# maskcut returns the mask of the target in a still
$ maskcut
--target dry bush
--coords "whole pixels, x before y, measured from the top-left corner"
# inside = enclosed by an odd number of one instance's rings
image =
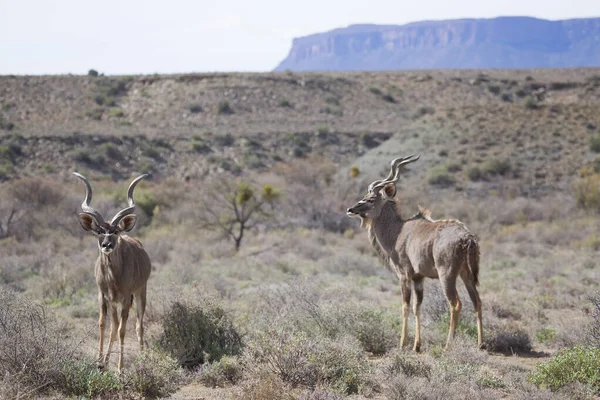
[[[263,370],[256,370],[254,375],[242,383],[240,390],[237,394],[236,398],[242,400],[271,400],[275,399],[288,400],[295,400],[295,396],[292,395],[288,386],[284,383],[280,377],[273,373]]]
[[[163,321],[163,331],[158,343],[160,347],[176,359],[182,367],[193,368],[206,362],[217,361],[225,355],[234,355],[240,352],[242,344],[241,337],[234,325],[230,316],[218,302],[203,300],[200,304],[188,302],[186,303],[178,301],[172,304],[165,314]]]
[[[264,364],[269,371],[277,376],[284,382],[294,387],[298,386],[314,388],[320,385],[330,385],[340,392],[349,394],[358,393],[361,385],[361,376],[365,373],[367,366],[365,357],[360,346],[354,338],[347,336],[339,337],[333,340],[323,336],[316,336],[312,337],[301,331],[295,331],[280,324],[273,324],[261,331],[253,331],[250,335],[244,354],[244,358],[248,369],[253,370],[259,369],[258,364]]]
[[[127,389],[145,398],[152,398],[165,397],[175,392],[183,378],[183,372],[180,368],[177,360],[162,352],[151,349],[148,349],[138,355],[133,363],[127,367],[123,379]]]
[[[324,389],[319,388],[312,390],[303,392],[297,400],[342,400],[344,397],[337,393],[333,391],[326,390]]]
[[[484,343],[487,350],[504,354],[509,354],[530,353],[532,350],[532,345],[530,337],[525,331],[513,324],[506,324],[505,326],[501,327],[497,325],[492,325],[488,328]]]
[[[14,384],[32,394],[43,392],[51,388],[59,388],[63,378],[60,364],[56,361],[74,359],[77,347],[67,339],[67,332],[65,327],[61,326],[53,316],[47,312],[45,308],[35,303],[5,287],[0,286],[0,342],[0,376],[4,377],[5,382]]]
[[[211,387],[223,387],[227,384],[236,384],[243,378],[243,368],[238,357],[232,356],[223,356],[220,360],[204,365],[200,372],[200,381],[205,385]]]

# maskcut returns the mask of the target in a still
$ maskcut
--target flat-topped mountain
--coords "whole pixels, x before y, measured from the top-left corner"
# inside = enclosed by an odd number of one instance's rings
[[[592,18],[552,21],[527,17],[500,17],[492,19],[469,19],[415,22],[404,25],[356,25],[294,39],[289,55],[277,66],[276,71],[290,70],[297,71],[389,70],[420,69],[476,69],[499,68],[555,68],[600,66],[600,18]]]

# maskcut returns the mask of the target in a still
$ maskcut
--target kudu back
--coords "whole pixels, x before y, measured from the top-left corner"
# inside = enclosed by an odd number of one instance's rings
[[[144,335],[143,320],[145,311],[147,283],[151,272],[151,262],[140,241],[123,234],[130,231],[134,228],[137,218],[135,214],[135,204],[132,196],[137,183],[148,175],[142,175],[133,180],[128,189],[128,206],[117,213],[110,222],[106,221],[99,212],[90,206],[92,195],[91,185],[85,177],[78,173],[72,173],[84,182],[86,189],[86,196],[81,206],[83,212],[79,214],[79,221],[83,229],[96,235],[98,241],[99,253],[95,266],[95,276],[99,291],[98,296],[100,314],[99,321],[99,328],[100,332],[97,358],[100,367],[107,367],[112,347],[118,332],[120,341],[120,347],[118,365],[118,371],[121,373],[123,366],[124,340],[129,312],[135,297],[137,319],[136,328],[140,349],[144,349]],[[106,353],[103,355],[104,334],[106,323],[106,314],[110,311],[111,320],[110,337]],[[118,305],[121,306],[119,319]]]
[[[418,160],[419,156],[412,156],[394,159],[391,163],[391,170],[385,179],[372,182],[365,197],[346,211],[349,216],[361,218],[361,226],[368,228],[369,240],[386,265],[396,273],[401,283],[403,305],[402,309],[403,319],[401,338],[401,346],[408,345],[407,323],[412,291],[416,294],[413,307],[416,323],[415,339],[413,349],[419,352],[421,345],[420,322],[420,308],[423,297],[423,278],[434,278],[439,279],[450,308],[450,325],[446,347],[454,336],[462,305],[456,289],[456,281],[458,277],[462,279],[476,311],[477,317],[478,345],[483,346],[482,318],[482,305],[477,288],[479,272],[479,246],[475,237],[462,222],[455,220],[432,220],[428,210],[421,209],[415,216],[405,219],[401,216],[399,204],[394,198],[397,191],[396,186],[402,167]]]

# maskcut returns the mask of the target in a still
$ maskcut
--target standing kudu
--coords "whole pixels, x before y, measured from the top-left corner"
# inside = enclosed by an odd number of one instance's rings
[[[444,293],[450,307],[450,325],[446,348],[454,336],[462,305],[456,289],[456,280],[460,276],[474,305],[477,316],[478,345],[482,347],[482,304],[477,290],[479,267],[479,246],[474,235],[459,220],[432,220],[427,210],[421,209],[419,213],[408,219],[403,219],[400,214],[399,205],[394,198],[396,194],[396,186],[402,167],[419,159],[419,155],[394,159],[391,164],[391,171],[385,179],[372,182],[369,186],[367,196],[346,211],[349,216],[361,218],[361,226],[367,226],[369,238],[376,251],[397,275],[400,281],[402,292],[402,322],[401,345],[405,347],[408,343],[407,326],[408,313],[411,299],[411,285],[417,297],[413,307],[416,323],[414,350],[420,351],[421,342],[420,327],[420,308],[423,298],[423,278],[439,278]]]
[[[99,291],[98,297],[100,313],[99,322],[100,335],[99,339],[98,360],[100,367],[107,367],[112,347],[118,331],[120,342],[120,348],[118,364],[118,371],[122,372],[125,333],[129,311],[135,298],[137,315],[136,330],[141,350],[144,348],[143,331],[143,320],[146,304],[146,296],[147,284],[151,270],[151,262],[141,243],[136,239],[120,234],[130,231],[134,228],[137,218],[134,213],[135,205],[133,198],[133,192],[138,182],[148,175],[142,175],[133,180],[128,189],[127,195],[129,206],[118,212],[110,222],[106,222],[100,213],[90,206],[92,195],[91,185],[85,177],[78,173],[72,173],[84,182],[86,189],[86,196],[81,206],[83,212],[79,214],[79,222],[84,230],[94,233],[98,239],[99,254],[95,266],[95,276]],[[106,315],[110,309],[111,321],[110,337],[106,354],[103,358],[103,347]],[[121,304],[121,316],[119,321],[117,305]]]

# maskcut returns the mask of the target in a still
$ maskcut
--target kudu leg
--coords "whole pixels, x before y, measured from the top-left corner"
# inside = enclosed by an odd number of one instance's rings
[[[475,284],[473,280],[468,273],[464,272],[461,276],[474,307],[476,313],[477,319],[478,347],[481,348],[483,347],[482,316],[482,303]]]
[[[132,300],[130,296],[127,296],[128,298],[124,300],[122,304],[121,317],[118,332],[119,333],[120,347],[118,365],[118,372],[121,373],[123,368],[124,348],[124,343],[126,331],[126,326],[128,318]]]
[[[146,288],[144,287],[140,293],[135,296],[136,310],[137,317],[136,324],[136,331],[141,352],[144,350],[144,333],[143,320],[145,311],[146,303]]]
[[[408,316],[410,308],[411,292],[411,286],[407,278],[405,278],[400,281],[401,286],[402,296],[402,327],[400,343],[402,347],[408,345]]]
[[[440,276],[440,280],[442,285],[443,290],[450,308],[450,323],[448,336],[446,346],[448,348],[453,339],[455,335],[456,328],[458,324],[459,320],[460,312],[462,308],[462,304],[459,298],[458,293],[456,289],[456,277],[448,276]]]
[[[418,280],[412,281],[412,287],[415,292],[415,301],[413,305],[413,310],[415,317],[415,336],[413,350],[420,353],[421,343],[420,316],[420,309],[423,298],[423,279]]]
[[[98,323],[99,329],[99,345],[98,349],[97,358],[98,363],[102,364],[103,351],[104,337],[106,324],[107,304],[101,292],[98,296],[99,306],[99,310],[100,314]]]
[[[110,354],[112,353],[112,346],[117,336],[117,331],[119,324],[118,313],[116,305],[111,305],[111,310],[110,308],[111,315],[110,336],[108,345],[106,353],[104,359],[104,365],[107,366],[110,358]]]

